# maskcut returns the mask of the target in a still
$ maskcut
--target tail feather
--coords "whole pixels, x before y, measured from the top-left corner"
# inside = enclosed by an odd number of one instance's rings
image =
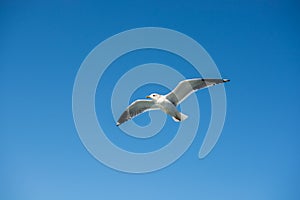
[[[176,122],[178,122],[186,120],[188,117],[188,116],[182,113],[178,113],[181,115],[179,116],[172,116],[173,120]]]
[[[181,115],[181,121],[183,121],[187,119],[188,117],[188,116],[182,113],[180,113]]]

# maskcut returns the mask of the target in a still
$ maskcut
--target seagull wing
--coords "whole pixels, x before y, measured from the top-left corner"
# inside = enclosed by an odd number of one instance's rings
[[[229,81],[228,79],[205,79],[199,78],[195,79],[190,79],[182,81],[177,85],[175,89],[165,96],[170,101],[176,106],[186,99],[189,95],[198,90],[201,89],[205,88]]]
[[[116,125],[118,126],[123,123],[142,113],[146,111],[152,110],[156,110],[160,108],[151,100],[137,100],[127,107],[127,108],[122,114],[119,119]]]

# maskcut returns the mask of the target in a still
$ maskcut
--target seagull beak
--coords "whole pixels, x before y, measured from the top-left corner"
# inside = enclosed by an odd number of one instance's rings
[[[146,98],[152,98],[150,96],[146,96]]]

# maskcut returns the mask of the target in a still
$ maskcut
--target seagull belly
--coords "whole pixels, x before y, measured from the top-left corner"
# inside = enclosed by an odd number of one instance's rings
[[[167,101],[164,101],[159,104],[162,111],[172,116],[174,116],[178,111],[176,108],[171,102]]]

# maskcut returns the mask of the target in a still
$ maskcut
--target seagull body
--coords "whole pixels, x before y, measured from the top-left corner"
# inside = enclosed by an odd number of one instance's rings
[[[123,123],[144,112],[152,110],[161,110],[172,117],[174,121],[178,122],[183,121],[189,117],[184,114],[179,112],[176,107],[178,105],[183,101],[191,94],[197,90],[205,88],[229,81],[228,79],[207,79],[198,78],[194,79],[190,79],[182,81],[178,84],[174,90],[169,93],[165,95],[161,95],[156,93],[154,93],[146,97],[152,100],[137,100],[130,104],[120,117],[116,125],[118,126]]]

